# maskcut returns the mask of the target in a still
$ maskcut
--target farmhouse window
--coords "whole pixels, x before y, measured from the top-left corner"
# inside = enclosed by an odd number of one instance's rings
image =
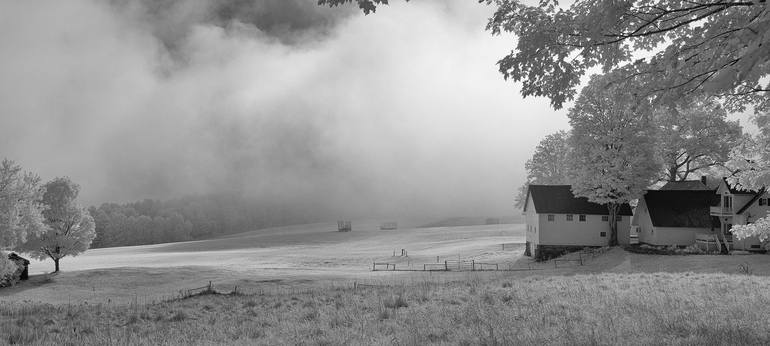
[[[550,223],[551,222],[555,221],[555,215],[551,214],[549,214],[547,215],[547,219]]]
[[[602,221],[609,221],[608,217],[607,215],[603,215],[602,217]]]
[[[573,214],[567,214],[566,217],[566,221],[573,221]]]
[[[586,221],[586,215],[579,215],[579,221],[584,222]]]
[[[760,206],[764,206],[768,204],[768,199],[762,198],[759,199],[759,204]]]
[[[600,237],[606,237],[606,232],[600,232]]]

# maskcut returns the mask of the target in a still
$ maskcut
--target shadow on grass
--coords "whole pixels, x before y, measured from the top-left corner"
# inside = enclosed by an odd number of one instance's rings
[[[58,273],[46,273],[42,274],[30,275],[28,280],[21,281],[15,285],[10,287],[0,288],[0,296],[8,296],[31,289],[55,283],[55,279]]]

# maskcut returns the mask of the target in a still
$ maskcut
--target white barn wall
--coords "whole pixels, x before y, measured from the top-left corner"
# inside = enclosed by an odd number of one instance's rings
[[[649,212],[647,207],[644,198],[640,198],[639,203],[636,209],[636,216],[635,214],[636,221],[635,225],[639,227],[639,236],[638,240],[641,243],[653,244],[653,226]]]
[[[538,234],[539,228],[539,219],[537,215],[535,207],[531,195],[529,195],[526,204],[525,215],[526,225],[527,223],[526,241],[531,244],[531,250],[535,249],[537,244],[539,244],[539,238]]]
[[[540,226],[538,230],[539,234],[540,245],[544,245],[565,246],[569,245],[580,246],[605,246],[609,243],[610,229],[608,221],[602,221],[602,215],[586,215],[586,222],[579,221],[579,214],[573,214],[573,221],[566,221],[566,214],[550,214],[555,216],[555,221],[547,221],[548,214],[539,214]],[[629,234],[630,216],[624,215],[618,223],[618,234]],[[601,237],[600,232],[606,232],[606,237]]]
[[[755,222],[757,219],[762,218],[770,214],[770,206],[765,205],[760,207],[757,199],[749,208],[743,212],[742,216],[739,220],[737,214],[733,225],[742,224],[746,224],[746,222]],[[734,249],[743,250],[756,250],[762,247],[758,237],[752,237],[741,240],[737,240],[737,237],[733,236],[733,245]],[[764,194],[761,198],[769,198],[770,194]],[[752,247],[757,245],[761,247]]]

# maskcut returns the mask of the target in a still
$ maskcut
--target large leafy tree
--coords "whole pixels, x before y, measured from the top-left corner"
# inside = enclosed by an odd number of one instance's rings
[[[88,211],[76,204],[76,199],[79,193],[79,186],[67,178],[57,178],[44,185],[45,191],[42,197],[42,203],[49,208],[42,212],[45,219],[46,231],[31,238],[18,249],[28,252],[32,256],[39,259],[51,258],[54,262],[56,273],[60,268],[59,261],[66,256],[75,256],[87,250],[96,235],[94,220]]]
[[[44,206],[38,202],[42,195],[43,191],[40,187],[40,180],[38,176],[32,173],[22,171],[21,167],[12,161],[5,159],[0,164],[0,277],[10,270],[17,270],[10,266],[3,251],[17,246],[27,241],[29,237],[37,235],[45,229],[41,212]]]
[[[652,116],[649,103],[641,102],[627,92],[628,85],[608,84],[609,76],[594,76],[583,90],[568,114],[572,128],[572,153],[570,157],[570,179],[573,193],[577,196],[587,197],[589,201],[607,206],[611,228],[609,246],[617,245],[617,214],[621,205],[641,196],[643,191],[655,178],[659,171],[660,164],[655,153],[655,129],[652,125]]]
[[[654,122],[658,129],[658,146],[664,166],[662,181],[686,181],[690,175],[697,172],[703,172],[711,167],[724,165],[729,159],[729,152],[742,141],[742,129],[738,122],[727,120],[727,113],[721,105],[712,99],[704,98],[699,98],[683,105],[672,107],[659,107],[655,113]]]
[[[602,0],[577,0],[567,8],[560,7],[556,0],[542,0],[536,5],[527,5],[518,0],[486,0],[497,7],[487,26],[493,33],[510,32],[517,36],[516,49],[499,61],[499,68],[504,77],[523,82],[522,95],[548,97],[556,109],[575,96],[583,76],[597,68],[604,71],[619,70],[623,73],[614,73],[614,78],[633,81],[637,94],[664,102],[676,101],[685,96],[703,93],[724,97],[730,110],[742,110],[751,105],[758,111],[769,109],[768,83],[770,48],[770,3],[765,0],[634,0],[626,1]]]
[[[560,131],[544,137],[537,146],[531,159],[526,162],[525,166],[527,173],[527,180],[519,189],[516,199],[516,208],[522,208],[526,200],[527,189],[530,184],[565,184],[568,182],[567,161],[570,149],[569,142],[569,133],[565,131]]]

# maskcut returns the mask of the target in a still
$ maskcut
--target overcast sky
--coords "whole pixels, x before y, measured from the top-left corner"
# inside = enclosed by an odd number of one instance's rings
[[[46,179],[66,175],[82,185],[82,204],[155,198],[166,199],[193,193],[239,191],[261,198],[318,203],[356,214],[398,215],[417,212],[435,215],[513,215],[513,195],[525,178],[524,163],[541,137],[569,126],[564,111],[552,111],[545,99],[522,99],[515,83],[503,81],[494,63],[515,45],[512,37],[493,37],[483,29],[492,9],[471,0],[395,2],[366,17],[353,8],[319,8],[314,0],[138,1],[69,0],[65,1],[0,1],[0,156],[14,160]]]

